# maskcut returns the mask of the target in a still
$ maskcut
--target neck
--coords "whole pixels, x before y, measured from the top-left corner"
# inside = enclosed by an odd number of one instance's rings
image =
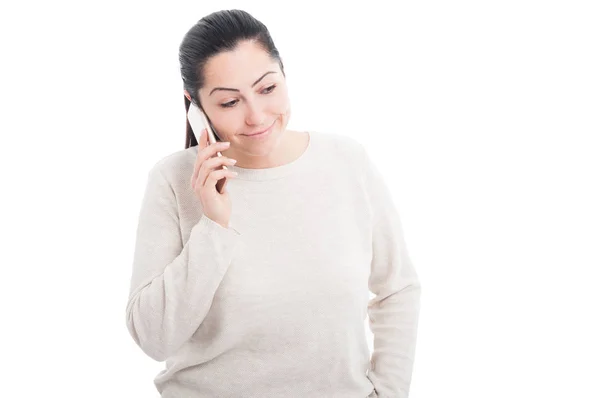
[[[232,148],[222,152],[223,155],[237,160],[235,166],[240,168],[255,169],[272,168],[287,164],[295,160],[305,151],[307,134],[301,132],[286,130],[281,138],[279,144],[274,147],[272,152],[264,156],[255,156],[236,151]]]

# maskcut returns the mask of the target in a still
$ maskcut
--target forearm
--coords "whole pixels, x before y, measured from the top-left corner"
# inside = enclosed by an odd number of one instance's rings
[[[223,228],[207,218],[203,218],[200,223],[193,228],[188,241],[179,255],[157,275],[142,282],[132,290],[127,307],[127,326],[134,340],[146,354],[158,361],[163,361],[183,345],[199,327],[209,310],[215,293],[233,257],[238,235],[235,231]],[[144,268],[144,256],[137,256],[135,267]]]
[[[373,299],[369,305],[369,324],[374,336],[374,349],[371,361],[371,368],[368,375],[376,389],[379,397],[408,397],[412,376],[416,345],[420,305],[420,283],[415,279],[387,297]]]

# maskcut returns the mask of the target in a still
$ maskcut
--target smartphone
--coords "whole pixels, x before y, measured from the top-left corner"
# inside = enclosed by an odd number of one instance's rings
[[[217,142],[215,134],[212,127],[205,114],[201,109],[192,102],[191,101],[188,111],[187,116],[188,120],[198,142],[200,142],[199,138],[202,131],[205,127],[207,129],[208,137],[210,143],[213,144]],[[217,182],[216,187],[218,192],[222,194],[223,187],[226,181],[226,178],[222,178]],[[221,169],[227,170],[227,168],[224,164]],[[221,157],[222,155],[219,151],[216,156]]]

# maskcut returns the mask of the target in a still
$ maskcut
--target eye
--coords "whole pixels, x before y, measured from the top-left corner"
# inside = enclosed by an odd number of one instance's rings
[[[272,85],[263,90],[263,93],[268,94],[272,92],[273,92],[273,91],[276,86],[275,84],[273,85]]]
[[[235,101],[231,101],[220,105],[221,107],[226,108],[230,108],[234,106],[237,102],[237,100],[233,100]]]
[[[237,104],[238,100],[234,100],[220,105],[222,108],[231,108],[235,106]],[[268,87],[263,90],[262,91],[263,94],[268,94],[272,93],[277,85],[275,84],[272,85]]]

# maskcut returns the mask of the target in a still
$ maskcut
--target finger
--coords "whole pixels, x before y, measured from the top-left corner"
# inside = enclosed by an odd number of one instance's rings
[[[208,145],[207,134],[207,130],[205,127],[201,132],[199,138],[198,136],[199,141],[198,144],[198,148],[199,150],[202,149]]]
[[[198,184],[203,185],[207,177],[210,172],[216,169],[222,169],[228,165],[232,165],[236,163],[236,160],[229,158],[225,156],[217,157],[210,158],[206,160],[200,165],[197,178],[193,186],[194,187]]]
[[[217,169],[219,170],[214,170],[210,172],[203,187],[205,189],[210,189],[216,191],[216,184],[220,179],[225,178],[234,178],[239,174],[230,170]]]
[[[206,137],[207,131],[205,127],[201,132],[198,138],[197,152],[197,156],[194,164],[193,173],[190,179],[192,186],[194,186],[194,182],[197,178],[199,166],[202,161],[201,157],[203,149],[207,146],[207,142]]]
[[[213,157],[217,157],[217,152],[225,150],[229,147],[229,142],[218,142],[220,143],[211,144],[200,150],[200,149],[194,166],[194,170],[191,179],[192,186],[194,186],[194,183],[198,178],[201,166],[204,162]]]
[[[195,166],[199,164],[199,156],[204,148],[208,146],[207,134],[207,130],[206,128],[201,131],[201,133],[199,137],[198,136],[199,141],[197,147],[197,155]]]
[[[199,149],[197,160],[198,163],[201,163],[209,158],[217,156],[217,152],[225,151],[229,146],[229,142],[218,142],[214,144],[208,144],[205,148]]]
[[[220,193],[222,193],[222,194],[226,192],[227,184],[229,180],[229,178],[225,178],[224,182],[221,187]]]
[[[233,165],[237,162],[236,160],[223,155],[223,156],[210,158],[203,162],[203,165],[201,165],[201,168],[204,167],[208,170],[215,169],[224,166],[229,166]]]
[[[207,139],[207,131],[208,130],[204,129],[202,135],[204,138],[200,139],[203,144],[199,143],[198,146],[198,153],[195,161],[194,168],[190,181],[193,185],[196,180],[198,176],[199,169],[202,163],[213,156],[217,155],[217,152],[225,150],[229,147],[229,142],[224,143],[220,143],[210,144]]]
[[[224,143],[218,142],[220,143],[210,144],[204,148],[200,150],[198,154],[196,166],[198,166],[205,161],[213,157],[218,157],[217,152],[223,151],[229,147],[229,143]]]

